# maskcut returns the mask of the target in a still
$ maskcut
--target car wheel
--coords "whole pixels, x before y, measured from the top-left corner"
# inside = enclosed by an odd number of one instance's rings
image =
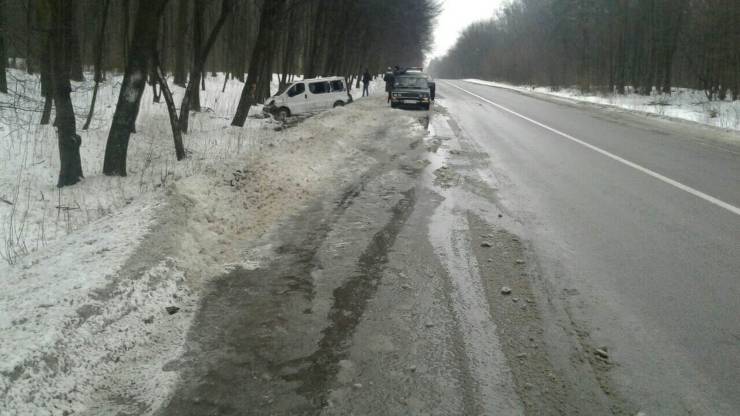
[[[423,104],[422,107],[423,110],[427,110],[427,112],[430,108],[430,104]]]
[[[290,115],[290,111],[289,109],[285,107],[281,107],[277,112],[277,119],[280,121],[286,121],[287,119]]]
[[[393,108],[397,108],[398,106],[398,104],[394,102],[391,102],[391,107]]]
[[[339,107],[343,107],[345,105],[343,101],[338,101],[333,104],[333,106],[334,108]]]

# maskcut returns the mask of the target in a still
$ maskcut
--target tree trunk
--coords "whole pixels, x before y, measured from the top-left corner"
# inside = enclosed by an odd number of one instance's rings
[[[178,5],[177,26],[177,34],[174,79],[174,84],[175,84],[185,88],[187,80],[186,63],[186,52],[185,37],[188,26],[188,6],[189,2],[184,0],[180,0]]]
[[[7,58],[6,45],[5,40],[7,31],[6,26],[5,18],[4,14],[6,9],[5,0],[0,0],[0,92],[4,93],[8,93],[7,84],[6,72]]]
[[[182,139],[182,133],[178,124],[178,117],[176,107],[170,90],[168,86],[166,78],[160,66],[158,54],[155,52],[152,64],[155,70],[155,73],[163,96],[164,96],[167,108],[172,131],[177,161],[183,160],[186,156]]]
[[[77,0],[71,0],[68,4],[71,9],[69,12],[69,19],[68,24],[71,28],[69,32],[69,39],[67,40],[69,43],[69,67],[70,71],[69,76],[70,79],[79,82],[84,81],[84,77],[82,65],[82,61],[79,38],[78,37],[78,26],[76,21],[77,7]]]
[[[293,62],[297,44],[295,37],[296,37],[296,30],[291,30],[287,32],[285,39],[282,63],[282,75],[279,84],[279,91],[283,91],[287,86],[288,77],[292,67],[291,63]],[[287,17],[287,21],[293,21],[295,14],[292,6]]]
[[[44,98],[44,106],[40,122],[41,125],[45,125],[49,124],[53,105],[53,86],[50,62],[51,60],[51,36],[44,36],[42,40],[42,50],[40,56],[40,71],[41,93]]]
[[[51,42],[50,57],[53,93],[56,111],[56,121],[60,158],[60,170],[57,186],[62,187],[77,184],[83,177],[79,150],[81,143],[81,139],[76,133],[76,127],[74,111],[70,97],[71,87],[69,79],[70,69],[74,57],[72,34],[76,29],[73,25],[74,20],[73,16],[74,10],[73,0],[55,0],[51,9],[51,19],[52,29],[49,33]]]
[[[129,42],[130,14],[130,0],[122,0],[122,12],[123,16],[122,33],[122,51],[123,65],[124,67],[128,64]]]
[[[153,60],[149,66],[148,82],[152,90],[152,95],[153,103],[160,103],[161,93],[157,90],[158,80],[157,67],[160,66],[161,68],[161,63],[159,55],[159,41],[156,42],[158,43],[154,46],[155,54],[153,54],[152,59],[157,58],[157,64]],[[161,25],[156,29],[158,30],[157,39],[161,39],[160,32],[164,23],[166,19],[162,19]]]
[[[272,0],[265,3],[263,7],[260,19],[260,25],[257,40],[250,61],[247,79],[242,91],[235,116],[231,124],[235,126],[243,127],[247,117],[250,108],[259,100],[258,93],[258,89],[261,83],[267,82],[268,88],[271,77],[269,65],[265,72],[265,63],[269,60],[272,32],[272,23],[284,4],[284,0]]]
[[[123,81],[107,142],[103,170],[104,175],[127,176],[126,163],[128,145],[131,133],[131,127],[135,122],[139,104],[145,87],[149,61],[155,52],[160,17],[168,0],[147,0],[139,3],[135,24],[134,31]]]
[[[151,73],[153,74],[150,74],[150,85],[152,89],[153,97],[153,103],[160,103],[161,99],[162,92],[161,91],[161,87],[158,91],[157,87],[158,83],[157,80],[157,76],[155,73]],[[156,68],[153,69],[156,71]]]
[[[187,134],[189,121],[189,112],[191,105],[191,99],[200,96],[193,93],[198,91],[199,84],[201,79],[203,68],[210,52],[231,10],[233,4],[231,0],[222,0],[221,13],[204,46],[197,49],[197,56],[194,60],[193,66],[190,77],[181,105],[179,125],[182,132]]]
[[[192,56],[190,76],[190,82],[186,91],[186,95],[189,95],[188,100],[189,108],[198,112],[201,110],[200,99],[200,91],[198,87],[201,82],[202,72],[198,67],[198,61],[202,46],[203,39],[203,15],[205,11],[205,0],[193,0],[193,35]],[[187,133],[187,125],[181,126],[182,131]],[[183,116],[182,108],[181,109],[181,120]],[[189,88],[193,83],[195,88]],[[186,118],[189,116],[184,116]]]
[[[26,53],[25,60],[26,70],[28,74],[34,73],[33,60],[33,50],[32,46],[33,32],[32,28],[33,26],[33,17],[34,13],[33,0],[26,0],[26,22],[25,47]]]
[[[105,32],[110,2],[110,0],[104,0],[102,6],[101,14],[102,14],[96,46],[96,52],[94,66],[95,67],[93,95],[87,119],[83,127],[83,131],[88,129],[94,114],[96,100],[100,82],[102,81],[102,64],[104,44]]]
[[[50,94],[44,97],[44,106],[42,112],[42,114],[39,125],[48,125],[50,121],[51,113],[53,106],[53,98]]]
[[[663,65],[663,80],[661,88],[664,94],[672,94],[672,85],[674,57],[678,44],[678,38],[680,33],[683,29],[683,25],[685,10],[688,4],[688,0],[679,0],[677,5],[671,4],[677,16],[676,20],[673,23],[666,46]]]
[[[626,37],[628,29],[628,17],[627,2],[624,0],[618,0],[619,15],[620,21],[618,39],[617,44],[615,84],[617,93],[623,95],[625,94],[625,80],[627,60],[626,55]]]
[[[364,72],[362,69],[362,67],[360,67],[358,71],[357,76],[356,84],[355,88],[359,90],[360,86]]]
[[[167,57],[171,50],[168,39],[171,21],[171,16],[172,12],[166,7],[160,23],[160,33],[155,50],[162,51],[158,57],[160,63],[160,67],[167,68]],[[153,70],[152,75],[156,83],[156,74]]]

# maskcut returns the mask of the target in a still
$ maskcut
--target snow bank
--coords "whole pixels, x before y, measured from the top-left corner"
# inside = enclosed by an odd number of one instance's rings
[[[168,346],[174,339],[183,337],[190,320],[185,314],[169,316],[163,308],[173,304],[192,309],[195,301],[184,282],[184,277],[173,260],[166,259],[134,276],[121,274],[151,222],[158,204],[147,197],[95,222],[26,258],[14,267],[7,264],[0,266],[3,290],[0,300],[0,374],[1,414],[61,414],[78,411],[93,406],[86,399],[109,382],[118,362],[127,362],[126,371],[129,377],[145,381],[149,386],[130,386],[155,392],[175,379],[166,380],[166,374],[158,374],[136,364],[175,358],[176,352],[158,344],[147,334],[158,333],[160,338],[168,338]],[[131,360],[130,355],[135,346],[138,356]],[[150,348],[141,348],[142,344],[150,344]]]
[[[672,95],[654,93],[648,96],[631,93],[623,95],[617,94],[584,94],[573,88],[567,88],[555,90],[549,87],[523,86],[515,86],[503,83],[473,79],[464,79],[468,82],[530,93],[535,92],[580,101],[616,107],[629,110],[686,120],[730,130],[740,130],[740,101],[709,101],[702,91],[679,88],[674,88]]]

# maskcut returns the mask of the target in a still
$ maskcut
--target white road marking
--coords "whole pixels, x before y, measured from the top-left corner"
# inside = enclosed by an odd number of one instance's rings
[[[500,109],[549,131],[592,150],[616,161],[650,176],[672,186],[702,199],[735,214],[740,216],[740,208],[684,184],[609,152],[570,135],[548,126],[492,101],[451,83],[445,82],[445,83]]]

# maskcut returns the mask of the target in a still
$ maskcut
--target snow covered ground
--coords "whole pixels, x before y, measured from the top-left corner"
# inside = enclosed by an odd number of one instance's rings
[[[575,100],[610,106],[662,116],[692,121],[729,130],[740,130],[740,101],[709,101],[702,91],[680,88],[676,88],[671,95],[653,93],[650,97],[632,93],[623,95],[615,94],[584,94],[573,88],[566,88],[555,90],[549,87],[525,86],[516,86],[503,83],[473,79],[467,79],[464,81],[485,85],[489,85],[528,93],[535,92]]]
[[[251,118],[243,129],[229,126],[243,85],[231,80],[222,94],[223,76],[209,77],[201,97],[204,111],[191,117],[191,132],[183,138],[190,158],[176,162],[165,105],[152,103],[151,91],[147,89],[128,155],[129,177],[110,178],[100,174],[108,129],[120,86],[120,77],[113,77],[100,87],[96,116],[89,131],[78,131],[84,141],[81,150],[85,179],[81,184],[59,190],[55,187],[59,163],[54,128],[38,125],[40,105],[37,79],[12,70],[11,87],[14,91],[0,102],[0,249],[0,375],[0,415],[110,414],[112,403],[120,405],[112,414],[147,414],[165,400],[176,373],[167,371],[166,363],[182,354],[181,346],[198,304],[199,291],[210,277],[223,272],[226,265],[242,257],[232,242],[261,236],[281,217],[293,211],[321,189],[347,159],[358,153],[357,143],[365,132],[383,123],[368,101],[316,115],[287,130],[271,119]],[[82,126],[92,91],[90,81],[74,85],[73,101]],[[175,100],[179,102],[184,89],[174,87]]]
[[[101,86],[95,117],[88,131],[77,130],[82,138],[81,157],[86,178],[81,185],[59,190],[55,187],[59,164],[56,134],[52,126],[38,126],[41,104],[37,79],[13,70],[14,87],[19,94],[2,97],[6,104],[20,104],[30,111],[15,111],[11,108],[0,108],[0,199],[0,234],[3,238],[0,253],[7,262],[13,263],[19,257],[46,245],[51,241],[128,204],[135,197],[144,193],[163,189],[174,179],[189,176],[202,171],[217,160],[227,160],[259,148],[261,138],[270,134],[273,126],[266,120],[250,119],[246,129],[229,128],[230,117],[238,102],[241,86],[237,81],[230,81],[225,93],[221,93],[223,77],[207,77],[208,87],[202,94],[203,111],[191,118],[191,134],[184,136],[186,149],[193,155],[183,163],[176,163],[171,133],[164,104],[152,104],[151,89],[146,90],[137,124],[138,132],[132,136],[128,160],[129,178],[112,178],[101,175],[103,156],[110,122],[117,98],[121,77],[114,77]],[[78,119],[78,129],[82,126],[92,92],[91,82],[75,84],[72,96]],[[178,104],[185,89],[174,87],[175,100]]]

